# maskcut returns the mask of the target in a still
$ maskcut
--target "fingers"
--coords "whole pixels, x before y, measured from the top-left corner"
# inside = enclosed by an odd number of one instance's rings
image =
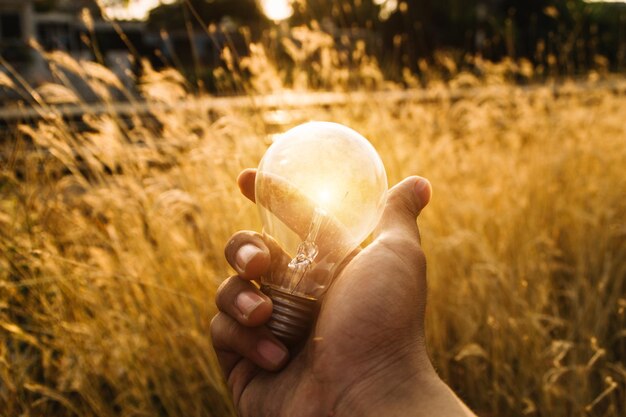
[[[265,273],[269,268],[271,261],[271,257],[270,250],[261,236],[257,233],[249,231],[240,231],[232,236],[225,248],[225,256],[230,265],[236,270],[240,277],[247,279],[256,279]]]
[[[300,235],[306,234],[315,205],[297,189],[290,184],[285,180],[269,173],[265,173],[260,188],[260,204],[270,209],[274,215],[291,227],[294,231]],[[248,168],[241,172],[237,178],[237,182],[241,192],[244,196],[253,202],[257,203],[256,188],[256,184],[257,170]]]
[[[421,177],[414,176],[406,179],[392,188],[389,192],[387,207],[379,225],[377,233],[397,227],[410,226],[409,230],[416,229],[415,219],[430,200],[432,192],[432,188],[429,181]],[[299,222],[289,218],[289,213],[309,213],[313,207],[304,199],[300,198],[292,199],[292,194],[297,192],[277,179],[273,179],[269,182],[273,188],[270,194],[274,197],[284,195],[284,201],[279,201],[280,204],[272,204],[279,208],[274,214],[287,224],[293,224],[295,232],[301,235],[305,234],[308,229],[308,222],[304,221]],[[247,169],[242,171],[237,180],[240,189],[243,195],[255,203],[255,182],[257,173],[257,169]],[[299,207],[291,207],[289,200],[299,201]],[[342,236],[333,236],[333,238],[341,240]],[[338,224],[332,224],[337,229]],[[308,216],[299,216],[304,219]],[[281,211],[281,207],[286,208]]]
[[[279,370],[286,364],[289,355],[286,347],[279,342],[266,327],[259,327],[251,328],[243,326],[227,314],[223,313],[218,313],[211,322],[211,330],[212,342],[225,375],[229,375],[242,356],[262,368],[271,371]]]
[[[214,347],[225,375],[229,375],[237,363],[244,357],[261,368],[272,371],[280,369],[288,360],[288,351],[263,324],[268,321],[272,313],[272,304],[270,299],[259,291],[250,280],[257,279],[271,268],[271,263],[275,260],[284,261],[285,255],[273,241],[256,233],[244,231],[235,234],[226,246],[225,251],[227,260],[240,275],[229,278],[222,283],[216,294],[216,303],[220,312],[211,323],[211,332]]]
[[[257,169],[244,169],[236,180],[242,194],[253,202],[258,203],[269,209],[273,214],[303,238],[307,233],[315,207],[314,203],[312,202],[297,189],[290,184],[284,179],[268,173],[263,174],[263,180],[260,186],[260,193],[258,201],[257,200],[255,185],[257,174]]]
[[[258,174],[256,169],[247,169],[241,172],[237,180],[239,188],[243,195],[252,201],[266,208],[274,216],[267,219],[270,223],[278,219],[303,239],[308,234],[316,208],[316,204],[308,198],[298,189],[284,179],[272,174],[264,173],[260,186],[256,189],[255,182]],[[352,246],[350,234],[343,224],[329,214],[321,226],[317,243],[320,249],[319,260],[334,252],[340,252],[344,246]],[[249,278],[249,274],[242,274],[243,277]],[[243,272],[236,268],[240,274]],[[254,256],[250,251],[249,256]]]
[[[244,169],[236,180],[242,194],[247,198],[256,203],[257,202],[270,210],[274,216],[290,227],[293,231],[302,237],[304,237],[308,231],[315,207],[314,203],[312,202],[297,189],[290,184],[286,180],[265,172],[260,189],[259,199],[257,200],[255,185],[257,174],[257,169]]]
[[[256,197],[256,203],[264,207],[283,223],[302,238],[306,236],[313,218],[316,206],[315,202],[308,198],[303,191],[292,184],[287,179],[268,172],[263,172],[259,174],[259,182]]]
[[[284,252],[280,245],[269,236],[250,231],[241,231],[234,234],[225,247],[225,256],[228,262],[237,272],[240,278],[251,280],[257,279],[280,265],[287,265],[291,259],[288,254]]]
[[[242,171],[237,179],[237,182],[241,192],[244,196],[253,202],[255,202],[255,184],[256,174],[257,170],[249,168]]]
[[[318,205],[300,189],[296,187],[286,179],[271,173],[257,173],[258,184],[256,190],[256,203],[266,209],[273,216],[266,216],[266,224],[272,225],[277,219],[304,240],[308,234],[312,224],[318,211]],[[316,243],[319,249],[318,259],[324,259],[328,254],[332,257],[334,253],[338,253],[344,250],[352,249],[353,244],[351,235],[347,227],[327,211],[324,215],[317,234]]]
[[[215,301],[219,310],[225,313],[234,319],[243,326],[254,327],[264,324],[270,317],[272,313],[272,303],[270,299],[258,290],[251,282],[243,280],[236,276],[226,279],[219,288],[217,292]]]
[[[377,228],[376,235],[393,235],[397,237],[417,239],[419,244],[419,234],[416,222],[417,217],[423,208],[427,205],[430,200],[431,194],[431,186],[427,179],[414,176],[405,179],[390,190],[384,212]]]

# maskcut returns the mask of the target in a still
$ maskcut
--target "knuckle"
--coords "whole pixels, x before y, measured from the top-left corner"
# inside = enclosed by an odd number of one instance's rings
[[[394,194],[391,199],[393,203],[394,203],[406,210],[411,212],[414,211],[414,203],[412,198],[405,193],[403,193],[397,192],[399,193],[394,193]]]
[[[418,239],[414,236],[410,235],[395,233],[387,233],[379,238],[379,243],[396,256],[401,259],[404,264],[414,270],[421,270],[425,268],[426,258]]]
[[[231,292],[231,288],[233,284],[235,277],[229,277],[222,282],[218,288],[216,292],[215,299],[216,304],[220,310],[225,306],[225,302]]]
[[[228,241],[225,246],[225,254],[227,257],[231,254],[233,254],[236,249],[244,243],[253,240],[257,234],[256,232],[245,230],[239,231],[233,234]]]
[[[210,332],[213,343],[216,347],[224,347],[229,345],[232,340],[237,330],[237,325],[226,313],[219,312],[212,318],[210,325]]]
[[[219,340],[221,323],[223,320],[223,313],[219,312],[211,319],[209,330],[210,328],[210,333],[211,337],[214,342],[214,343]]]
[[[407,181],[401,183],[399,188],[394,190],[389,194],[388,198],[388,202],[393,206],[400,207],[409,212],[414,213],[418,211],[418,205],[414,196],[413,191],[408,189],[410,187],[412,188],[413,181]]]
[[[217,291],[216,289],[216,293],[218,296],[225,291],[225,290],[233,279],[233,276],[231,276],[222,281],[223,282],[219,285]]]
[[[216,304],[219,310],[229,315],[232,315],[234,311],[234,307],[235,299],[240,292],[254,288],[249,282],[243,280],[238,276],[231,276],[222,282],[217,291],[215,297]]]
[[[237,234],[231,236],[227,242],[224,249],[224,252],[227,258],[228,258],[229,254],[232,253],[233,250],[237,240]]]

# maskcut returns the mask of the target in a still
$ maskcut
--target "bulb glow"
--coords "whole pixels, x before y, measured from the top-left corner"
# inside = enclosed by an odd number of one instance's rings
[[[331,191],[328,189],[320,189],[317,193],[317,197],[316,202],[318,203],[319,207],[323,209],[328,207],[332,202],[333,198]]]
[[[292,261],[281,265],[269,276],[264,278],[263,284],[282,289],[290,294],[317,299],[324,293],[334,276],[337,268],[348,255],[365,240],[379,221],[386,200],[387,180],[383,164],[375,150],[367,140],[352,129],[335,123],[321,122],[311,122],[296,127],[277,138],[265,154],[259,166],[256,179],[256,198],[265,233],[277,242]]]

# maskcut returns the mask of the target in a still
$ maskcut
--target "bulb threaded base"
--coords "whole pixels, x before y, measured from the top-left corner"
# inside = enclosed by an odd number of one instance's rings
[[[316,313],[317,306],[316,299],[292,294],[284,290],[267,285],[261,285],[261,291],[269,297],[273,303],[273,313],[267,325],[272,331],[275,336],[288,347],[293,347],[303,340],[308,334]]]

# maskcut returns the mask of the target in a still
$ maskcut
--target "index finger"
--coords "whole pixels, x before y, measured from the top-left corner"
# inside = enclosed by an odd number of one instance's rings
[[[250,200],[267,208],[278,219],[286,225],[303,240],[307,237],[316,208],[314,203],[295,187],[282,178],[269,174],[265,174],[263,194],[257,197],[255,184],[257,176],[257,169],[247,169],[242,171],[237,180],[241,193]],[[319,259],[333,252],[345,252],[341,249],[353,250],[353,243],[346,227],[330,214],[324,216],[324,221],[319,231],[317,242],[320,251]]]
[[[255,203],[255,183],[257,171],[256,169],[248,168],[241,172],[237,178],[237,182],[241,192],[243,195],[254,203]]]

